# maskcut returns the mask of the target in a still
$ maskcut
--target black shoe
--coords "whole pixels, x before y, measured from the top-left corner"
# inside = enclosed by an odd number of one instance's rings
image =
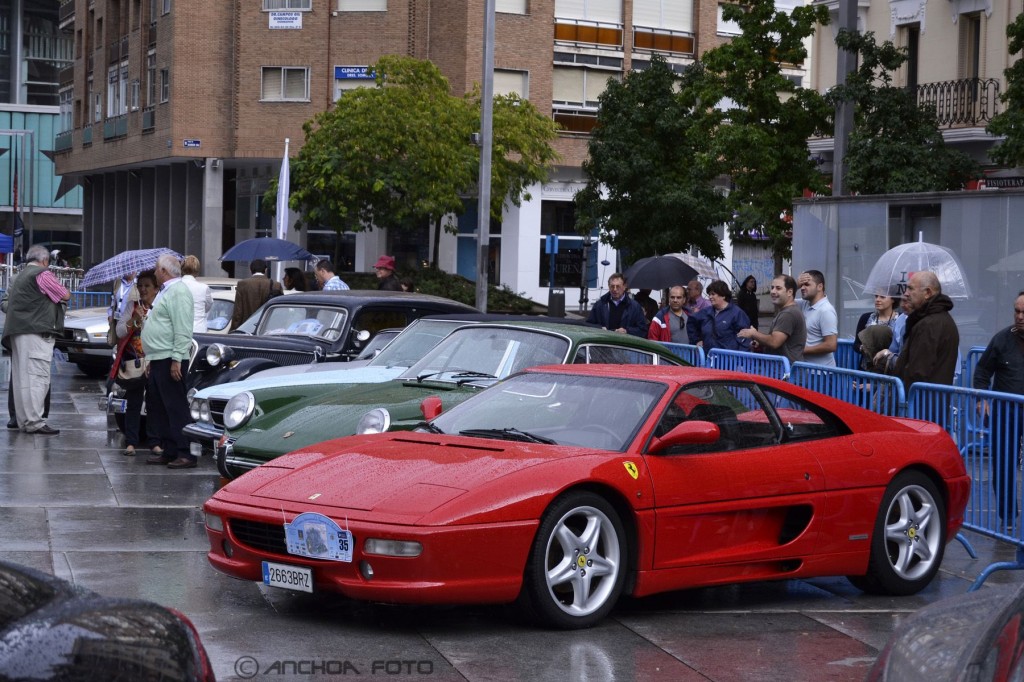
[[[16,420],[17,419],[10,419],[7,424],[7,429],[16,430],[20,428]]]
[[[60,430],[51,426],[47,424],[45,424],[37,430],[28,432],[32,434],[47,435],[55,435],[60,433]]]
[[[155,455],[147,458],[146,463],[148,465],[166,465],[171,463],[173,459],[169,457],[164,457],[160,455]]]
[[[172,469],[177,469],[196,468],[197,464],[196,459],[185,457],[180,457],[167,464],[167,468]]]

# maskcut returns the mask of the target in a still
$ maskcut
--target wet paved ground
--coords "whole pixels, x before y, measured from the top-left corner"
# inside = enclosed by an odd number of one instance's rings
[[[297,595],[229,578],[212,570],[205,558],[207,544],[200,507],[219,484],[215,465],[205,457],[197,469],[180,471],[145,465],[146,451],[131,459],[120,454],[121,437],[97,407],[102,384],[78,374],[74,366],[61,363],[55,373],[51,424],[62,429],[58,436],[35,436],[9,431],[0,434],[0,557],[36,567],[104,594],[149,599],[181,610],[194,621],[212,658],[218,679],[338,679],[355,675],[440,680],[786,680],[862,680],[892,630],[903,616],[940,598],[963,593],[981,570],[992,561],[1013,559],[1011,547],[968,533],[980,556],[973,561],[958,543],[950,544],[938,579],[921,595],[895,599],[865,596],[841,578],[765,583],[686,591],[623,603],[606,622],[591,630],[565,633],[540,630],[520,622],[508,608],[439,608],[362,605],[328,595]],[[987,581],[992,585],[1024,583],[1021,572],[998,572]],[[7,358],[0,365],[6,391]]]

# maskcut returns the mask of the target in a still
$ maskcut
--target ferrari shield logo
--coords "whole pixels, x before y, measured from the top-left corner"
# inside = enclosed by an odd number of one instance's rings
[[[634,480],[638,479],[638,470],[635,464],[631,461],[627,461],[623,463],[623,464],[627,472]]]

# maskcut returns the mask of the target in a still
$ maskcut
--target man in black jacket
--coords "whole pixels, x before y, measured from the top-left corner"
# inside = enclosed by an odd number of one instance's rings
[[[959,339],[958,329],[949,312],[953,307],[953,301],[941,292],[941,285],[935,273],[930,271],[923,271],[912,274],[908,283],[905,296],[910,311],[907,321],[903,346],[892,373],[899,376],[908,392],[915,382],[952,385],[957,368]]]
[[[993,472],[992,479],[998,502],[998,515],[1005,523],[1012,523],[1017,514],[1016,495],[1016,469],[1022,432],[1024,412],[1019,405],[1008,402],[995,406],[990,415],[987,403],[983,408],[989,419],[991,438],[989,442]],[[992,390],[1004,393],[1024,395],[1024,291],[1017,295],[1014,305],[1014,324],[995,333],[978,362],[974,371],[972,383],[975,389]]]
[[[608,284],[609,292],[601,297],[594,305],[587,318],[587,322],[597,324],[607,329],[621,333],[628,333],[641,338],[647,338],[648,322],[642,306],[629,296],[627,292],[626,280],[621,273],[614,273],[609,277]]]

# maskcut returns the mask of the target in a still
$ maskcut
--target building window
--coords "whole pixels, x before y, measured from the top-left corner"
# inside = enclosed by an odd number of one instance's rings
[[[567,19],[622,24],[622,0],[555,0],[555,19]]]
[[[364,87],[376,87],[376,81],[365,65],[360,67],[335,67],[334,96],[336,102],[345,92]]]
[[[610,80],[619,78],[620,73],[590,69],[559,67],[553,68],[553,88],[552,101],[554,120],[560,124],[565,132],[582,133],[589,133],[595,125],[598,107],[598,98],[605,90]]]
[[[742,34],[742,31],[739,25],[736,21],[728,21],[723,18],[723,13],[724,5],[720,4],[717,9],[717,32],[719,35],[732,36],[736,36]]]
[[[693,33],[692,16],[693,12],[692,3],[688,0],[633,0],[633,27],[642,27],[648,29],[665,29]]]
[[[962,79],[972,79],[980,77],[981,18],[980,13],[960,15],[959,20],[958,77]]]
[[[494,95],[498,95],[515,94],[524,99],[529,99],[528,80],[528,71],[516,70],[494,69],[494,74],[493,89]]]
[[[164,15],[168,14],[171,10],[171,0],[162,0],[162,5],[161,14]]]
[[[73,130],[73,112],[74,92],[74,88],[67,88],[60,91],[59,95],[60,121],[60,126],[59,131],[62,132]]]
[[[263,10],[303,10],[308,11],[312,10],[312,0],[263,0]]]
[[[156,67],[156,61],[155,52],[151,51],[147,54],[147,95],[146,100],[147,106],[154,106],[157,102],[157,90]]]
[[[498,13],[527,14],[528,11],[527,0],[496,0],[495,7],[495,11]]]
[[[302,67],[263,67],[262,76],[261,101],[309,101],[309,69]]]
[[[113,66],[108,69],[107,114],[108,119],[126,114],[128,105],[128,66],[126,62],[118,66]]]
[[[338,0],[338,11],[387,11],[387,0]]]
[[[140,104],[140,82],[138,78],[131,81],[130,92],[130,111],[138,111]]]
[[[169,70],[165,68],[160,70],[160,102],[165,103],[169,101],[169,93],[170,83]]]

